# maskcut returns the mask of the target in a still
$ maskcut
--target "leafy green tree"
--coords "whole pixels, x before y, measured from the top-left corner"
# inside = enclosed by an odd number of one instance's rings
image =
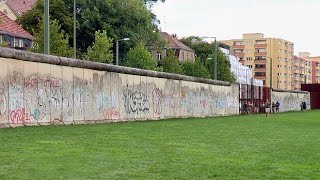
[[[149,44],[161,38],[157,33],[153,33],[158,30],[155,21],[157,21],[155,16],[147,7],[145,3],[151,1],[131,0],[81,0],[76,1],[77,10],[76,14],[77,26],[77,48],[79,53],[85,53],[88,47],[93,43],[95,38],[94,35],[97,30],[105,30],[108,32],[108,36],[115,40],[130,37],[130,42],[123,43],[120,47],[120,57],[124,57],[130,48],[135,46],[141,42],[145,44]],[[50,0],[50,15],[52,19],[57,19],[65,33],[69,35],[69,45],[73,47],[73,0]],[[23,27],[30,32],[37,32],[37,25],[41,20],[43,12],[43,0],[39,0],[33,9],[22,15],[18,20]],[[115,47],[113,47],[113,51],[115,51]]]
[[[139,44],[135,47],[130,49],[127,55],[126,61],[125,61],[124,65],[127,66],[137,68],[150,70],[154,70],[158,71],[161,69],[157,67],[157,63],[156,62],[153,58],[149,51],[145,48],[145,47],[142,43],[140,44]]]
[[[210,75],[213,80],[214,76],[213,71],[214,65],[214,43],[210,43],[204,42],[203,43],[202,38],[195,36],[191,36],[180,40],[183,42],[183,43],[190,47],[195,51],[196,57],[200,59],[200,61],[206,68]],[[235,77],[232,73],[230,68],[230,64],[225,55],[219,48],[217,51],[217,65],[218,63],[217,70],[217,76],[218,80],[226,81],[231,82],[235,82]]]
[[[113,55],[110,49],[112,46],[112,39],[107,37],[107,35],[106,31],[101,31],[103,32],[97,31],[95,33],[95,43],[94,41],[92,48],[90,45],[89,47],[86,54],[84,55],[84,59],[98,62],[105,63],[111,63],[113,59]]]
[[[229,60],[228,62],[227,58],[223,52],[219,49],[217,52],[217,79],[222,81],[235,82],[236,80],[235,75],[231,72]],[[214,53],[213,55],[212,53],[206,61],[205,65],[212,78],[213,78],[214,60]]]
[[[195,62],[195,63],[188,61],[182,64],[183,66],[184,74],[190,76],[200,77],[205,78],[210,78],[210,75],[207,69],[202,64],[198,58],[197,58]]]
[[[162,60],[162,67],[164,72],[180,74],[183,74],[183,69],[182,65],[180,65],[178,58],[175,56],[173,50],[168,50],[167,52],[167,56],[163,59]]]
[[[57,20],[51,20],[50,23],[50,54],[59,56],[70,57],[72,56],[72,49],[69,47],[68,42],[68,35],[65,35],[64,31],[61,28]],[[38,32],[34,32],[34,38],[33,42],[37,44],[37,46],[33,47],[31,51],[39,53],[43,53],[44,51],[44,27],[43,23],[39,23],[38,26]]]

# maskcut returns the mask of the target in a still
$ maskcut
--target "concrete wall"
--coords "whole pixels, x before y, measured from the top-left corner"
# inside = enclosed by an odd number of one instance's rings
[[[300,104],[302,103],[300,102],[306,102],[307,104],[307,109],[310,109],[310,93],[305,91],[289,91],[273,90],[271,94],[271,100],[276,103],[276,101],[279,101],[280,103],[280,112],[292,111],[296,111],[301,110]]]
[[[224,82],[171,74],[109,65],[45,55],[0,48],[0,126],[5,127],[9,126],[59,124],[86,123],[117,121],[130,121],[148,119],[158,119],[180,117],[198,117],[239,114],[239,92],[238,85]]]

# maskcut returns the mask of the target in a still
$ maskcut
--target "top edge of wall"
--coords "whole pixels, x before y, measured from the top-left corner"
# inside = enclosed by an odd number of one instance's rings
[[[306,91],[292,90],[288,90],[276,89],[272,89],[273,92],[283,92],[296,93],[303,93],[307,94],[310,92]]]
[[[121,73],[135,75],[162,78],[177,80],[181,80],[195,82],[225,86],[231,86],[231,82],[219,81],[196,77],[187,76],[176,74],[161,72],[133,68],[108,64],[100,63],[89,61],[56,56],[43,54],[29,52],[18,50],[7,48],[0,48],[0,57],[9,58],[26,61],[42,63],[57,65],[82,68],[97,70],[102,71]]]

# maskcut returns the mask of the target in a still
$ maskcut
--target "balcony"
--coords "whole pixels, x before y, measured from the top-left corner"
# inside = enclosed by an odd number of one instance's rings
[[[257,56],[267,56],[267,52],[255,52],[254,55]]]
[[[264,80],[266,79],[266,75],[264,76],[260,76],[254,75],[254,77],[255,79]]]
[[[267,44],[256,44],[255,43],[254,48],[267,48]]]
[[[240,57],[244,57],[245,54],[242,52],[243,53],[239,52],[235,52],[235,56]]]
[[[232,48],[235,49],[244,49],[245,47],[245,45],[233,45]]]
[[[266,70],[266,67],[262,68],[257,68],[257,66],[254,70],[254,72],[266,72],[267,68]]]
[[[254,63],[257,64],[266,64],[267,62],[267,60],[255,60]]]
[[[295,69],[294,68],[293,73],[300,73],[300,69]]]

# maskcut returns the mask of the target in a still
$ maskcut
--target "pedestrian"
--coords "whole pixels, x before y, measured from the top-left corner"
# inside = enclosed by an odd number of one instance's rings
[[[272,111],[273,115],[275,112],[275,108],[276,106],[274,102],[272,102]]]
[[[269,101],[267,100],[265,104],[265,109],[266,117],[269,115],[270,111],[270,105],[271,105]]]
[[[279,113],[279,109],[280,105],[279,101],[277,101],[275,107],[276,105],[276,112]]]
[[[306,111],[307,107],[306,102],[302,102],[302,110],[305,111]]]

